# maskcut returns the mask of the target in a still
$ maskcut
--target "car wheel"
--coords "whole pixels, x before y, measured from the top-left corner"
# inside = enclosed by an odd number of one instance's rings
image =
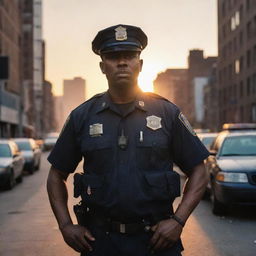
[[[16,181],[19,183],[21,183],[23,180],[23,175],[22,174],[18,177],[17,177]]]
[[[40,168],[40,158],[37,165],[35,168],[37,170],[41,169]]]
[[[7,183],[6,188],[7,190],[11,190],[14,186],[15,184],[15,180],[13,170],[11,170],[8,182]]]
[[[33,172],[34,174],[35,168],[34,164],[30,164],[32,165],[30,166],[28,171],[30,175],[31,174],[32,176]]]
[[[210,198],[212,203],[212,210],[213,214],[218,215],[225,215],[227,211],[227,209],[224,204],[219,201],[218,200],[216,197],[214,190],[215,189],[212,189]]]

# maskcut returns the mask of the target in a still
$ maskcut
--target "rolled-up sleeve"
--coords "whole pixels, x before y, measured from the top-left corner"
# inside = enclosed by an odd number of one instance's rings
[[[80,147],[77,142],[77,137],[76,132],[74,128],[74,117],[72,113],[71,113],[69,117],[67,119],[64,125],[61,133],[53,149],[48,157],[48,161],[52,164],[53,167],[59,170],[67,173],[71,173],[74,172],[78,164],[81,160],[82,158],[82,154],[80,148]]]

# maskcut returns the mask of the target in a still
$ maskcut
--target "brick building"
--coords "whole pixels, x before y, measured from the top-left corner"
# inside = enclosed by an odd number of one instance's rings
[[[0,56],[8,57],[8,63],[7,67],[9,76],[0,80],[0,137],[6,137],[17,136],[21,131],[20,123],[21,115],[20,110],[22,87],[22,70],[21,65],[22,43],[22,25],[21,18],[22,2],[13,0],[0,0]],[[0,67],[1,69],[6,67]]]
[[[219,56],[217,70],[217,78],[219,102],[219,126],[226,122],[256,122],[256,0],[238,0],[232,1],[222,0],[218,0],[218,52]]]

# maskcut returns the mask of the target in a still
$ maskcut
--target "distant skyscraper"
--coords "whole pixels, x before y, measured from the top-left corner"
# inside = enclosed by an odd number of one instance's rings
[[[183,109],[186,103],[185,99],[187,98],[186,94],[187,90],[186,91],[187,83],[187,69],[167,69],[166,71],[158,74],[157,77],[154,82],[154,91],[158,94],[166,98],[177,105],[182,109]]]
[[[63,107],[64,119],[66,119],[72,110],[84,102],[85,100],[86,81],[83,79],[79,77],[75,77],[74,79],[70,80],[64,80],[63,89]]]

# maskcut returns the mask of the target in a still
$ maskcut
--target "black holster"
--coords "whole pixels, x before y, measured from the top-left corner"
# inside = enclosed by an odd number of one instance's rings
[[[78,224],[82,226],[86,226],[86,221],[87,217],[86,219],[87,212],[86,207],[85,207],[80,203],[75,205],[74,204],[73,209],[77,219]]]

